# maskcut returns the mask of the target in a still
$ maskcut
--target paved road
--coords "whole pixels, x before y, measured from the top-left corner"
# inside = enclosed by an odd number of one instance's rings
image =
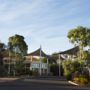
[[[17,79],[13,80],[9,80],[11,81],[7,80],[5,82],[5,80],[0,82],[0,90],[90,90],[90,87],[86,87],[82,86],[84,87],[78,86],[74,86],[67,83],[66,81],[62,80],[58,80],[44,79]]]

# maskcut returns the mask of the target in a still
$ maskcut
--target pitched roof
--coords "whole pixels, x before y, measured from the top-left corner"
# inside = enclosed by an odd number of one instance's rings
[[[79,46],[77,46],[68,50],[64,51],[54,54],[55,55],[62,54],[66,54],[73,55],[77,56],[78,51],[80,50]]]
[[[33,52],[28,54],[28,56],[40,56],[40,48],[38,49],[37,50]],[[44,57],[48,57],[47,53],[46,55],[41,49],[41,56]]]
[[[77,53],[80,49],[79,50],[79,46],[77,46],[73,48],[59,53],[57,54],[68,54],[73,55],[77,55]]]

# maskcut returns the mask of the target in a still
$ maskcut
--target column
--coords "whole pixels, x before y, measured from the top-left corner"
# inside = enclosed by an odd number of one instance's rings
[[[42,70],[41,72],[42,67],[41,64],[42,66],[41,59],[41,45],[40,48],[40,77],[42,73]]]
[[[61,62],[60,53],[59,56],[59,78],[61,75]]]
[[[47,59],[47,76],[49,72],[49,68],[48,57]]]
[[[10,55],[11,57],[10,53],[10,49],[9,52],[9,57],[8,68],[8,73],[10,76]]]
[[[30,68],[30,71],[32,69],[31,64],[33,60],[32,58],[34,57],[31,56]]]

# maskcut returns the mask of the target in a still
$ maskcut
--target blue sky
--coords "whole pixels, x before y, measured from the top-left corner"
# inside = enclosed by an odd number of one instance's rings
[[[40,47],[41,44],[42,46],[43,51],[47,53],[48,54],[50,54],[54,52],[63,51],[73,47],[73,45],[69,43],[69,41],[67,37],[66,37],[69,30],[76,27],[80,25],[86,27],[90,27],[90,0],[0,0],[0,41],[6,44],[7,44],[8,40],[8,37],[15,35],[13,34],[18,34],[23,35],[28,46],[28,52],[31,52],[35,50]]]

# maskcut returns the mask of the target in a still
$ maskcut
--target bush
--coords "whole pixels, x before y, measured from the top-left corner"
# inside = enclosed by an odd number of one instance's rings
[[[30,77],[31,75],[32,77],[33,72],[31,69],[29,72]]]
[[[89,81],[88,80],[85,76],[80,74],[79,77],[75,77],[73,80],[79,83],[84,84],[88,84]]]
[[[2,66],[0,66],[0,77],[2,77],[7,76],[7,72],[5,68]]]
[[[33,74],[31,75],[35,76],[39,76],[39,72],[36,70],[30,72]]]
[[[50,65],[50,72],[52,72],[54,76],[58,76],[59,74],[59,68],[58,64],[54,64],[56,63]]]
[[[10,76],[13,76],[14,74],[14,72],[12,70],[10,73]]]
[[[87,78],[80,78],[80,83],[83,84],[88,84],[88,82]]]
[[[18,72],[16,75],[18,76],[25,75],[25,72]]]
[[[53,76],[53,73],[51,72],[47,75],[52,76]]]
[[[73,80],[77,82],[80,82],[80,79],[77,77],[76,76]]]
[[[68,80],[72,80],[72,74],[68,74],[70,75],[65,75],[66,79]]]
[[[78,71],[77,71],[73,73],[72,78],[78,77],[79,73]]]

